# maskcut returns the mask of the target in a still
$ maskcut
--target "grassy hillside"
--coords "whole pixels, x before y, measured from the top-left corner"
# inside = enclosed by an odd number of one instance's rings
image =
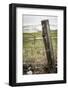
[[[46,56],[45,47],[44,49],[44,44],[42,36],[42,32],[37,32],[33,33],[23,33],[23,58],[25,63],[43,63],[47,63]],[[52,42],[53,48],[55,56],[56,56],[57,52],[57,30],[52,30],[50,31],[50,35]],[[46,59],[46,62],[45,61]]]

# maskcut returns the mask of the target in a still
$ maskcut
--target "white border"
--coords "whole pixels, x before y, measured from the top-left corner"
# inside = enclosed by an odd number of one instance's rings
[[[47,10],[41,9],[37,9],[23,8],[16,8],[16,81],[17,83],[30,82],[45,81],[52,81],[59,80],[63,80],[63,62],[64,64],[63,59],[63,51],[64,53],[63,48],[63,10],[53,10],[45,9]],[[22,34],[22,16],[23,14],[27,14],[40,15],[46,15],[57,16],[58,18],[58,50],[56,51],[58,51],[57,55],[58,59],[57,57],[58,63],[58,73],[56,74],[44,74],[40,75],[42,74],[38,75],[22,75],[22,52],[23,54],[22,49],[23,44],[22,41],[23,41]]]

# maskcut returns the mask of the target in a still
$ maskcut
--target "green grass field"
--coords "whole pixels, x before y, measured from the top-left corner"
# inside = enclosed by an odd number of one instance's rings
[[[44,44],[43,40],[42,33],[40,30],[39,32],[31,33],[23,33],[23,62],[29,64],[27,63],[46,63],[47,65],[46,52],[45,51]],[[50,35],[52,42],[54,52],[55,58],[57,55],[57,30],[50,30]],[[45,62],[45,61],[46,61],[46,62]]]

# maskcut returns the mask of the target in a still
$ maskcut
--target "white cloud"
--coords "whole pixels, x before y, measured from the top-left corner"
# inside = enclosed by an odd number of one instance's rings
[[[54,30],[57,29],[57,17],[55,16],[44,16],[38,15],[40,16],[36,15],[24,15],[23,18],[23,23],[24,21],[23,26],[26,26],[24,28],[24,32],[32,32],[41,31],[42,30],[41,23],[42,20],[47,20],[48,19],[49,20],[50,28],[50,29]]]

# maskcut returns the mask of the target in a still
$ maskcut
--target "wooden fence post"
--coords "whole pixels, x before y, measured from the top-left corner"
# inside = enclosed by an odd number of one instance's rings
[[[55,72],[55,60],[54,55],[53,48],[50,35],[50,30],[49,21],[47,20],[43,20],[42,22],[41,20],[42,28],[42,34],[45,47],[46,55],[47,55],[48,65],[48,70],[50,74],[52,71],[52,73]]]

